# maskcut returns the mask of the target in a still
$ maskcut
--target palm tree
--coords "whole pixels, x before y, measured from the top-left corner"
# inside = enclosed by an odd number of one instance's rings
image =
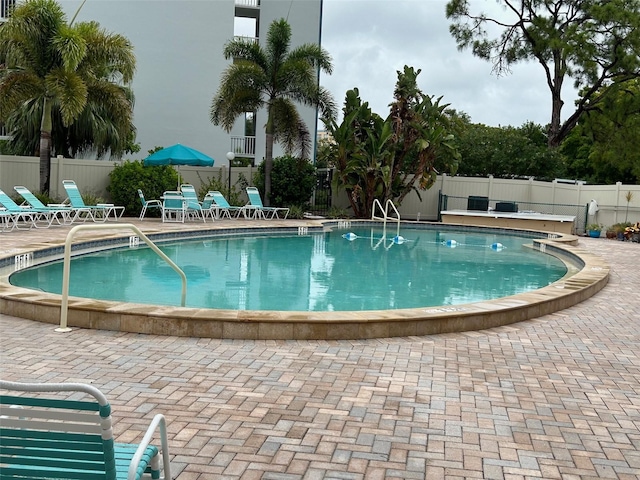
[[[235,120],[246,112],[254,112],[265,107],[267,111],[267,121],[265,127],[265,205],[270,205],[271,187],[271,173],[273,162],[273,141],[281,143],[289,155],[296,150],[302,158],[308,156],[311,139],[310,134],[295,106],[295,102],[320,108],[325,118],[334,117],[335,105],[330,93],[318,84],[318,70],[331,74],[332,66],[329,54],[317,44],[304,44],[290,50],[291,28],[286,20],[280,19],[272,23],[268,31],[265,48],[252,40],[234,39],[225,44],[224,55],[226,59],[233,59],[233,63],[223,73],[219,89],[213,99],[211,109],[211,121],[216,125],[222,126],[227,132],[231,131]]]
[[[131,96],[118,87],[120,83],[130,84],[135,70],[135,59],[131,43],[123,36],[106,32],[95,22],[80,22],[74,25],[75,16],[69,24],[61,7],[53,0],[26,0],[13,10],[9,19],[0,29],[0,120],[4,121],[21,108],[31,108],[41,113],[40,126],[40,190],[48,193],[50,185],[50,163],[54,112],[59,112],[64,127],[69,127],[82,115],[92,115],[86,109],[88,105],[96,112],[94,99],[98,99],[98,105],[109,105],[124,116],[126,124],[131,117],[132,105]]]

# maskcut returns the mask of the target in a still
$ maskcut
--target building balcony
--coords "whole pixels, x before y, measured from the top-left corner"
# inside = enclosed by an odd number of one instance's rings
[[[230,151],[234,153],[238,157],[255,158],[256,152],[256,136],[231,136],[231,146]]]
[[[236,7],[240,7],[259,8],[260,6],[260,0],[235,0],[235,3]]]
[[[235,37],[234,35],[234,40],[240,40],[248,42],[258,43],[259,39],[257,37],[243,36],[236,35]]]
[[[15,5],[15,0],[0,0],[0,23],[6,21],[9,15],[10,11]],[[236,4],[237,2],[239,0],[236,0]]]
[[[0,141],[3,140],[11,140],[13,137],[7,133],[6,128],[3,124],[0,124]]]
[[[260,10],[260,0],[235,0],[235,16],[239,17],[254,18],[258,19]]]

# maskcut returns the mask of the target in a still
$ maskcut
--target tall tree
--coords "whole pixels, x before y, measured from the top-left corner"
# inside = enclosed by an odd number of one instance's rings
[[[0,29],[0,120],[6,120],[10,115],[30,102],[33,109],[41,112],[40,127],[40,190],[48,193],[50,185],[50,163],[54,112],[58,111],[64,127],[69,127],[82,115],[92,115],[101,109],[110,109],[118,115],[125,115],[117,121],[130,124],[132,112],[131,96],[119,86],[131,83],[135,69],[135,59],[132,45],[124,36],[107,32],[95,22],[68,22],[62,8],[53,0],[26,0],[13,10],[9,19]]]
[[[419,71],[405,65],[403,71],[398,71],[398,77],[389,116],[385,119],[372,112],[367,102],[361,102],[357,88],[347,92],[343,109],[343,120],[339,126],[335,120],[323,120],[334,141],[329,147],[332,151],[332,163],[336,166],[335,186],[345,189],[355,216],[365,218],[371,216],[372,204],[376,199],[383,204],[389,199],[400,203],[409,192],[414,191],[418,194],[434,184],[438,160],[449,171],[455,173],[459,156],[455,147],[448,115],[445,111],[447,106],[422,93],[416,84]]]
[[[613,83],[623,84],[640,76],[640,1],[633,0],[496,0],[503,8],[502,12],[492,16],[482,13],[471,13],[470,0],[450,0],[446,7],[446,15],[453,22],[449,29],[460,49],[470,48],[477,57],[491,61],[497,74],[508,73],[513,65],[521,61],[535,61],[542,67],[551,96],[551,117],[548,135],[548,146],[557,148],[585,113],[604,101],[608,91],[602,88]],[[565,121],[561,121],[563,82],[568,78],[572,79],[580,94],[574,111]],[[488,29],[503,31],[498,37],[490,39]]]
[[[334,102],[329,92],[318,84],[318,70],[331,74],[332,66],[329,54],[317,44],[309,43],[291,49],[291,27],[285,19],[279,19],[270,25],[264,48],[252,40],[236,39],[229,41],[224,48],[225,59],[233,59],[233,63],[223,73],[218,91],[213,99],[210,114],[212,122],[230,132],[237,118],[247,112],[254,112],[266,107],[267,117],[265,128],[265,204],[270,206],[271,192],[271,173],[273,165],[273,149],[274,141],[281,143],[288,154],[296,152],[302,157],[308,157],[311,138],[309,131],[296,108],[296,102],[304,105],[319,107],[324,117],[332,118],[335,110]]]
[[[561,151],[567,157],[568,172],[571,177],[589,181],[591,183],[610,184],[618,182],[633,184],[640,184],[640,153],[637,148],[640,141],[640,81],[634,81],[621,88],[616,84],[607,88],[611,90],[598,109],[591,111],[581,119],[577,126],[562,144]]]
[[[458,174],[466,176],[486,176],[490,175],[500,178],[513,178],[534,177],[539,180],[552,180],[564,175],[564,164],[559,149],[548,149],[544,126],[528,123],[520,127],[492,127],[480,124],[468,124],[460,133],[458,137],[458,145],[462,159],[459,166]]]

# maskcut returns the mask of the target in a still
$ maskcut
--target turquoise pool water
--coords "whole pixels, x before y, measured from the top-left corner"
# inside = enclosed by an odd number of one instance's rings
[[[395,232],[383,237],[381,229],[353,229],[298,236],[268,236],[216,237],[159,244],[160,248],[186,272],[188,283],[186,307],[245,310],[326,311],[362,310],[381,310],[462,304],[507,296],[544,287],[565,275],[568,269],[560,260],[527,247],[531,242],[531,238],[464,231],[444,231],[404,228],[400,231],[401,238],[394,241]],[[72,258],[69,295],[79,297],[147,304],[180,306],[181,278],[148,247],[109,250]],[[19,271],[9,277],[13,285],[60,294],[62,281],[62,261]]]

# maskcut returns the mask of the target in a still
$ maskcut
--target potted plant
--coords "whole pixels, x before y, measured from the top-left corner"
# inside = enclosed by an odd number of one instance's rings
[[[595,238],[599,238],[603,227],[601,224],[592,223],[592,224],[587,225],[587,231],[589,236]]]
[[[607,229],[607,238],[614,238],[620,240],[624,240],[624,234],[626,228],[632,225],[630,222],[624,222],[620,223],[616,223]],[[610,230],[613,234],[613,236],[609,237]]]

